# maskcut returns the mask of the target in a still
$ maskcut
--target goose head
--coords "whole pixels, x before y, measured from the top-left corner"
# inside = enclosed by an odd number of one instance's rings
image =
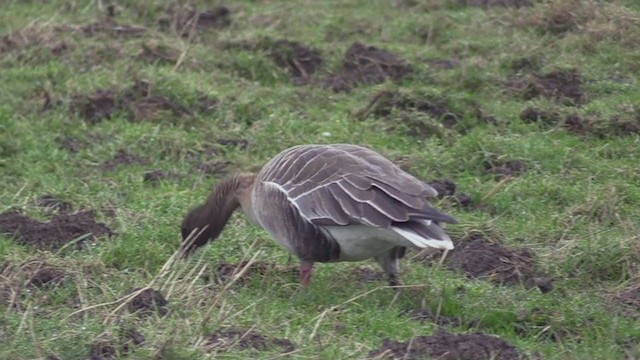
[[[255,174],[242,174],[225,178],[216,185],[205,202],[195,207],[187,213],[181,225],[181,231],[183,242],[182,244],[185,255],[189,255],[196,249],[217,238],[223,230],[234,211],[240,207],[249,215],[251,214],[251,206],[250,197],[255,178]]]

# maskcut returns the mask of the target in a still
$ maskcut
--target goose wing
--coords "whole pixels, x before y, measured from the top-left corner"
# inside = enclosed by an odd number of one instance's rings
[[[301,145],[284,151],[269,162],[258,176],[258,180],[272,185],[285,194],[291,206],[295,207],[303,219],[315,225],[323,226],[359,224],[390,229],[403,228],[405,232],[420,233],[420,227],[430,229],[432,222],[456,222],[455,218],[437,211],[427,199],[438,195],[434,189],[405,172],[383,156],[365,147],[347,144],[333,145]]]

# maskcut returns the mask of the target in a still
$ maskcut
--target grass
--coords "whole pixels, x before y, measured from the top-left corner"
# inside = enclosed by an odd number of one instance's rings
[[[402,311],[425,308],[476,323],[475,327],[447,325],[452,333],[479,331],[498,336],[527,354],[549,359],[632,359],[640,357],[638,309],[624,305],[616,296],[638,285],[640,210],[639,140],[640,110],[639,69],[640,9],[633,1],[613,0],[604,5],[594,1],[548,0],[524,8],[480,8],[453,1],[409,2],[357,1],[229,2],[232,22],[228,27],[205,29],[191,39],[161,29],[155,21],[166,12],[162,1],[118,1],[115,22],[147,28],[143,34],[117,34],[112,29],[88,31],[85,25],[105,20],[108,11],[102,2],[51,2],[5,1],[0,16],[0,70],[0,211],[19,210],[39,220],[50,217],[35,201],[46,193],[72,203],[75,209],[96,209],[98,218],[118,234],[81,250],[44,251],[17,244],[10,236],[0,237],[0,335],[4,339],[0,359],[123,357],[144,358],[278,358],[282,350],[275,345],[261,351],[234,346],[208,353],[204,339],[215,330],[229,327],[254,330],[269,337],[290,339],[296,346],[289,358],[363,358],[387,338],[404,341],[436,332],[437,324],[410,319]],[[521,286],[497,286],[485,280],[472,280],[444,266],[406,258],[402,278],[410,287],[398,293],[378,282],[363,282],[349,274],[362,264],[319,265],[311,289],[301,290],[294,276],[283,275],[279,266],[290,263],[287,254],[245,218],[235,214],[221,238],[187,262],[171,260],[180,243],[179,224],[187,210],[202,200],[222,175],[206,176],[195,169],[200,162],[226,162],[227,172],[256,169],[281,150],[296,143],[362,143],[409,167],[421,179],[452,178],[477,204],[501,181],[485,171],[483,163],[490,158],[522,159],[528,172],[510,179],[478,208],[462,209],[443,200],[439,205],[462,221],[449,228],[460,244],[465,234],[479,230],[515,249],[530,248],[536,253],[535,268],[555,278],[555,289],[548,294]],[[414,66],[412,76],[400,81],[360,86],[341,94],[314,84],[293,86],[289,73],[271,60],[269,50],[249,46],[282,37],[321,50],[324,70],[338,72],[345,51],[355,40],[394,52]],[[110,88],[118,99],[142,78],[150,82],[153,94],[161,95],[191,111],[185,116],[164,112],[131,116],[131,103],[119,107],[110,118],[91,124],[70,109],[75,97]],[[537,74],[577,68],[585,101],[579,106],[542,96],[527,98],[505,85],[509,79],[528,76],[515,71],[510,64],[524,59],[538,65]],[[398,92],[417,99],[441,99],[460,118],[457,128],[442,128],[438,118],[410,108],[394,107],[388,115],[357,116],[380,91]],[[162,292],[168,303],[168,315],[139,316],[127,310],[127,289],[149,286]],[[267,274],[250,276],[247,282],[212,282],[218,263],[251,260],[269,263]],[[62,271],[66,281],[37,288],[27,285],[36,262]],[[557,112],[560,120],[552,124],[524,122],[519,116],[527,106]],[[137,59],[144,45],[169,47],[171,55],[157,63]],[[146,158],[108,170],[101,166],[121,150]],[[591,126],[581,135],[562,127],[563,117],[576,113]],[[143,180],[143,173],[157,168],[175,175],[154,185]],[[448,70],[429,65],[428,59],[457,60],[459,65]],[[124,334],[132,327],[144,335],[145,343],[135,346]],[[77,153],[60,147],[61,137],[78,140]],[[218,139],[245,139],[249,147],[218,144]],[[200,11],[221,3],[205,0],[192,2]],[[495,118],[494,124],[478,118],[476,108]],[[214,105],[208,110],[197,107],[204,98]],[[436,130],[426,137],[418,124]]]

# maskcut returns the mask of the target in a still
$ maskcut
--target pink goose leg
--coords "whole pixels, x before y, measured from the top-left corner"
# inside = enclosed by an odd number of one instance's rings
[[[312,276],[314,263],[313,262],[309,262],[303,261],[300,266],[300,281],[304,287],[309,287],[311,283]]]

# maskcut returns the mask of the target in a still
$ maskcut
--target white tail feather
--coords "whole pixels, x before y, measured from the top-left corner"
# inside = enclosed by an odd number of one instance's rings
[[[420,248],[433,247],[433,248],[451,250],[454,248],[453,244],[450,238],[445,234],[445,238],[439,239],[426,238],[415,233],[411,231],[392,226],[391,229],[413,243],[416,246]]]

